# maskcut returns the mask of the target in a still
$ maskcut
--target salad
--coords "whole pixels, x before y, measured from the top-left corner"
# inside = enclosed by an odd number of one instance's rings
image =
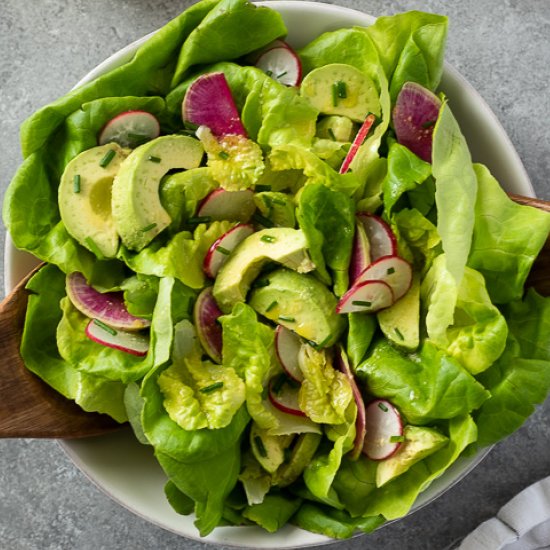
[[[550,389],[550,301],[525,286],[527,275],[550,230],[550,215],[511,202],[486,167],[473,163],[451,106],[437,90],[442,71],[447,23],[446,17],[415,11],[378,19],[374,25],[327,32],[297,52],[284,41],[286,29],[277,12],[239,0],[202,0],[146,41],[131,61],[36,112],[22,127],[23,163],[9,187],[4,204],[4,220],[16,246],[47,262],[28,283],[30,294],[21,350],[26,367],[85,410],[106,413],[119,423],[129,422],[139,442],[150,446],[168,478],[165,495],[177,513],[195,513],[197,530],[204,536],[220,525],[258,525],[272,533],[288,523],[338,539],[369,531],[408,512],[420,492],[459,458],[506,437],[521,425]]]

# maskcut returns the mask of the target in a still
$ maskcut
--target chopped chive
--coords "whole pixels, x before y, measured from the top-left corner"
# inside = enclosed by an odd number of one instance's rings
[[[149,155],[147,159],[147,160],[155,163],[159,163],[161,162],[161,158],[157,157],[158,156]]]
[[[330,137],[333,141],[337,141],[336,138],[336,137],[332,128],[328,128],[328,133]]]
[[[268,209],[271,209],[272,205],[272,200],[270,196],[266,195],[265,194],[262,198],[264,203]]]
[[[275,308],[278,304],[278,302],[277,301],[273,301],[266,309],[266,312],[268,312]]]
[[[312,347],[315,349],[317,349],[319,346],[315,341],[311,340],[307,340],[306,342]]]
[[[138,134],[131,133],[127,134],[129,140],[136,142],[144,142],[149,140],[150,139],[148,135],[142,134]]]
[[[275,237],[271,235],[264,235],[259,239],[263,242],[269,243],[273,243],[276,241],[276,237]]]
[[[198,216],[196,217],[192,217],[188,219],[188,224],[195,225],[202,223],[208,223],[212,220],[210,216]]]
[[[274,73],[270,70],[266,70],[265,72],[267,76],[271,77],[273,74]]]
[[[98,258],[102,258],[104,257],[99,248],[95,242],[91,237],[86,237],[85,242],[88,246],[88,247]]]
[[[228,153],[224,151],[220,151],[218,154],[219,158],[223,159],[225,160],[229,158],[229,154]]]
[[[281,205],[282,206],[286,206],[286,202],[283,199],[275,198],[270,199],[272,200],[273,204]]]
[[[395,328],[395,332],[398,337],[402,340],[406,340],[405,339],[403,335],[399,329],[400,328]]]
[[[295,318],[291,316],[282,315],[278,317],[279,320],[289,322],[291,323],[295,322]]]
[[[332,335],[329,334],[328,336],[319,343],[317,345],[318,348],[320,348],[324,346],[331,340],[332,336]]]
[[[206,393],[204,394],[210,393],[214,391],[223,387],[224,383],[220,381],[214,383],[199,390],[202,393]]]
[[[252,286],[254,288],[260,288],[264,287],[269,286],[270,282],[269,279],[261,279],[256,281],[255,281]]]
[[[73,180],[73,189],[74,193],[80,193],[81,187],[81,177],[79,174],[75,174]]]
[[[387,275],[391,275],[391,274],[395,273],[395,268],[391,267],[387,269]]]
[[[336,82],[338,98],[342,99],[347,98],[347,87],[345,82],[343,81],[339,81],[337,83]]]
[[[337,83],[334,83],[332,86],[332,101],[333,107],[336,107],[338,103],[338,90]]]
[[[154,222],[142,228],[140,231],[144,233],[149,231],[157,226],[157,223]]]
[[[426,129],[427,129],[435,125],[436,121],[437,120],[429,120],[422,124],[422,127]]]
[[[379,402],[378,405],[379,408],[384,412],[388,412],[389,409],[388,408],[383,402]]]
[[[93,323],[104,330],[110,334],[114,336],[117,335],[117,331],[113,328],[96,318],[93,318]]]
[[[405,441],[405,437],[401,435],[395,435],[390,437],[390,442],[394,443],[397,442],[401,442]]]
[[[216,251],[222,253],[220,254],[228,255],[232,252],[231,251],[223,247],[218,245],[216,248]]]
[[[268,218],[265,217],[259,213],[255,213],[252,217],[253,220],[257,223],[264,226],[264,227],[269,228],[274,227],[274,223]]]
[[[266,185],[260,184],[255,186],[255,191],[259,193],[262,192],[269,191],[271,190],[271,186],[270,185]]]
[[[103,158],[99,161],[100,166],[104,168],[108,166],[111,161],[112,161],[116,154],[115,150],[111,149],[110,150],[106,152]]]
[[[370,307],[372,306],[372,302],[368,301],[354,300],[356,301],[352,301],[352,304],[355,305],[359,306]]]
[[[278,74],[276,78],[278,79],[283,77],[284,76],[289,72],[287,71],[283,71],[282,73]]]
[[[265,448],[264,444],[260,436],[255,436],[254,441],[254,442],[259,453],[262,457],[266,458],[267,456],[267,452]]]

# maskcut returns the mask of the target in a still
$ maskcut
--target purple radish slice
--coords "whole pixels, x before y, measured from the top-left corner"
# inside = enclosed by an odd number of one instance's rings
[[[386,222],[376,215],[361,212],[356,214],[356,218],[364,227],[370,246],[370,256],[372,262],[384,256],[397,255],[397,240],[391,228]]]
[[[414,82],[406,82],[402,88],[397,98],[392,114],[392,119],[398,142],[408,148],[424,161],[431,162],[432,152],[433,130],[438,117],[441,106],[441,100],[429,90]]]
[[[264,52],[259,58],[256,63],[256,67],[260,69],[273,79],[287,86],[299,86],[302,76],[302,66],[298,55],[287,45],[285,46],[272,48]]]
[[[351,164],[356,155],[359,148],[362,145],[371,129],[376,119],[375,115],[369,114],[366,118],[358,132],[343,162],[339,171],[340,174],[344,174],[348,171]]]
[[[239,135],[247,137],[246,131],[243,125],[225,76],[222,72],[216,72],[203,75],[197,78],[187,90],[182,105],[182,117],[184,122],[189,122],[197,126],[206,125],[216,137],[222,137],[226,135]]]
[[[412,285],[412,267],[407,261],[398,256],[394,255],[380,258],[371,264],[359,277],[356,281],[354,286],[360,283],[374,280],[383,281],[390,286],[394,296],[394,301],[398,300],[405,295]]]
[[[349,278],[350,284],[353,284],[354,282],[359,276],[371,263],[370,250],[370,243],[363,224],[358,222],[356,225],[352,253],[349,270]]]
[[[337,363],[340,371],[344,373],[350,384],[357,408],[357,415],[355,424],[356,428],[356,436],[354,442],[354,446],[349,455],[352,460],[358,459],[362,451],[366,434],[366,414],[364,401],[356,382],[355,377],[350,367],[347,356],[342,347],[340,347],[337,356]]]
[[[160,124],[156,117],[148,112],[135,110],[121,113],[106,123],[100,132],[98,138],[98,145],[104,145],[111,142],[115,142],[124,147],[135,147],[147,141],[154,139],[160,135]]]
[[[232,251],[247,237],[251,235],[254,231],[254,227],[250,224],[239,224],[232,228],[217,239],[210,247],[205,256],[203,264],[203,270],[208,277],[214,279],[221,268],[227,260]]]
[[[145,356],[149,348],[149,339],[146,335],[121,330],[117,330],[96,319],[92,319],[87,325],[85,331],[86,336],[93,341],[104,346],[108,347],[137,356]]]
[[[197,217],[207,217],[212,221],[219,221],[224,220],[246,222],[251,218],[255,210],[254,193],[252,190],[248,189],[237,191],[227,191],[222,188],[218,188],[207,195],[201,202],[197,211]]]
[[[394,296],[391,288],[384,280],[369,280],[367,281],[357,281],[342,297],[336,307],[336,313],[340,314],[357,312],[372,313],[391,306],[394,302]]]
[[[299,365],[298,356],[302,343],[301,338],[294,332],[279,324],[275,331],[275,350],[280,363],[287,375],[294,380],[299,383],[303,382],[304,377]]]
[[[362,452],[369,458],[373,460],[383,460],[389,458],[399,449],[403,435],[403,425],[401,417],[398,411],[389,401],[382,399],[376,399],[367,405],[365,410],[366,424],[366,435]]]
[[[281,374],[270,379],[268,387],[268,392],[269,400],[279,411],[296,416],[307,416],[299,407],[299,393],[300,385],[290,379],[285,374]]]
[[[151,324],[149,320],[133,316],[128,311],[125,305],[122,292],[116,292],[100,293],[91,286],[87,284],[85,277],[79,272],[73,272],[66,277],[66,289],[68,297],[74,306],[82,313],[88,317],[97,319],[114,328],[130,331],[136,331],[147,327]]]
[[[222,357],[222,328],[217,321],[222,314],[212,294],[212,287],[206,287],[198,296],[194,306],[193,317],[195,326],[199,340],[204,350],[213,361],[217,363],[221,363]]]

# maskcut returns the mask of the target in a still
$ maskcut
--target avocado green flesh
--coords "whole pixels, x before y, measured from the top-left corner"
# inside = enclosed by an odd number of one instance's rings
[[[60,214],[67,231],[83,246],[95,253],[107,258],[116,256],[119,245],[119,238],[112,215],[111,204],[111,192],[114,179],[127,155],[127,151],[114,143],[88,149],[78,155],[68,163],[61,178],[58,194]],[[100,165],[107,155],[111,155],[110,151],[114,151],[114,155],[105,166]]]
[[[300,230],[282,227],[262,230],[254,233],[242,241],[233,252],[220,270],[213,286],[213,295],[222,311],[229,312],[236,303],[245,301],[247,294],[252,282],[259,274],[263,266],[269,262],[277,262],[301,273],[312,271],[316,267],[309,258],[307,250],[307,243],[304,233]]]
[[[311,461],[323,437],[319,434],[308,433],[306,434],[301,434],[293,447],[291,456],[288,462],[282,465],[273,476],[272,481],[272,485],[281,487],[285,487],[293,483],[302,473]]]
[[[153,238],[170,225],[172,221],[170,216],[162,206],[159,193],[161,179],[169,171],[175,169],[191,169],[200,166],[204,151],[199,141],[187,136],[174,135],[160,137],[136,148],[122,164],[113,184],[112,206],[115,225],[124,245],[129,249],[138,251],[144,248]]]
[[[270,284],[254,289],[250,294],[249,305],[260,314],[293,331],[305,339],[323,347],[330,346],[336,342],[345,328],[345,321],[344,317],[336,313],[337,299],[324,284],[311,275],[300,274],[287,269],[281,269],[270,273],[265,278]]]
[[[339,142],[351,142],[354,137],[354,124],[349,117],[332,115],[322,118],[317,124],[317,130],[316,135],[321,138],[328,139],[332,139]]]
[[[283,464],[285,457],[285,451],[290,445],[294,439],[294,435],[284,435],[278,436],[268,435],[267,431],[263,430],[253,423],[250,432],[250,443],[254,456],[263,468],[270,473],[275,473],[278,468]]]

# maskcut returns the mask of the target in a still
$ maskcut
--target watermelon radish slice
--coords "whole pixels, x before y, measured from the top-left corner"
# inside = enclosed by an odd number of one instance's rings
[[[149,348],[149,339],[146,335],[121,330],[117,330],[96,319],[92,319],[87,325],[85,331],[86,336],[96,343],[134,355],[139,356],[145,356]]]
[[[343,372],[350,384],[357,408],[357,415],[355,424],[356,428],[356,436],[354,442],[354,446],[349,455],[352,460],[358,459],[362,451],[366,434],[366,416],[364,400],[358,387],[355,378],[349,364],[348,358],[342,347],[340,345],[337,355],[337,364],[341,372]]]
[[[217,321],[222,314],[212,294],[212,287],[206,287],[199,295],[195,303],[193,313],[194,323],[197,333],[200,342],[205,351],[214,362],[221,363],[222,357],[222,328]]]
[[[381,399],[376,399],[367,405],[365,410],[366,424],[366,434],[363,449],[363,453],[369,458],[373,460],[383,460],[390,457],[399,449],[403,435],[403,425],[401,417],[398,411],[389,401]]]
[[[391,288],[384,280],[368,280],[366,281],[357,281],[341,298],[336,307],[336,313],[340,314],[357,312],[372,313],[391,306],[394,302],[394,296]]]
[[[207,252],[203,264],[203,270],[208,277],[214,279],[222,265],[227,261],[228,257],[238,244],[254,232],[254,227],[249,224],[239,224],[232,228],[217,239],[211,246]]]
[[[124,147],[135,147],[147,141],[154,139],[160,135],[160,125],[158,119],[149,112],[135,110],[121,113],[113,118],[104,125],[98,136],[98,145],[104,145],[111,142],[115,142]]]
[[[130,331],[135,331],[150,326],[150,321],[146,319],[136,317],[130,314],[125,305],[122,292],[118,292],[100,293],[91,286],[87,284],[85,277],[79,272],[73,272],[66,277],[66,289],[68,297],[74,306],[82,313],[90,318],[94,318],[116,329],[120,329]]]
[[[408,148],[423,160],[431,163],[433,134],[434,127],[438,117],[442,102],[438,97],[429,90],[414,82],[406,82],[402,88],[397,98],[392,114],[392,119],[398,142]]]
[[[372,262],[384,256],[397,255],[397,240],[393,232],[388,224],[378,216],[364,212],[356,214],[357,221],[362,224],[370,245],[370,256]]]
[[[222,72],[207,73],[199,77],[193,82],[186,92],[182,105],[182,120],[198,126],[206,125],[216,137],[222,137],[226,135],[239,135],[247,137],[246,131],[243,125],[225,76]]]
[[[359,148],[364,142],[376,119],[375,115],[369,113],[359,130],[343,162],[339,171],[340,174],[344,174],[348,171],[351,164],[356,155]]]
[[[390,286],[394,296],[394,301],[398,300],[405,295],[411,286],[412,282],[412,267],[407,261],[398,256],[393,255],[380,258],[371,264],[359,277],[353,286],[368,281],[383,281]]]
[[[299,391],[300,385],[290,379],[283,374],[281,374],[270,379],[268,387],[268,393],[270,402],[278,409],[282,412],[296,416],[307,416],[299,407]]]
[[[289,377],[295,381],[301,383],[304,377],[299,365],[298,356],[300,349],[302,345],[302,341],[298,335],[285,327],[278,325],[275,331],[275,348],[277,356],[281,365]]]
[[[302,76],[302,67],[300,59],[296,52],[287,45],[284,46],[271,48],[264,52],[259,58],[256,63],[256,67],[260,69],[273,79],[287,86],[299,86]]]
[[[197,211],[197,216],[202,217],[207,217],[212,221],[219,221],[224,220],[246,222],[251,218],[256,208],[254,201],[254,192],[248,189],[237,191],[228,191],[222,188],[218,188],[207,195],[201,202]]]
[[[371,262],[370,249],[370,243],[366,233],[364,225],[361,223],[357,222],[355,232],[349,271],[349,278],[350,284],[353,284],[359,276],[368,266]]]

